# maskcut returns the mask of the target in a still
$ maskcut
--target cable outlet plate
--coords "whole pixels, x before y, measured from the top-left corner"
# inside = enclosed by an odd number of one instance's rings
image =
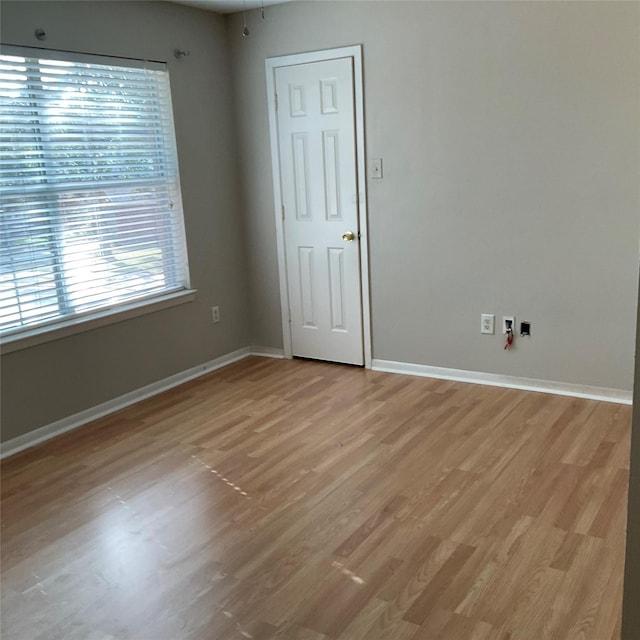
[[[488,334],[493,335],[495,330],[495,315],[491,314],[481,314],[481,334]]]
[[[515,316],[503,316],[502,329],[502,334],[506,334],[508,330],[510,328],[515,336],[516,327]]]

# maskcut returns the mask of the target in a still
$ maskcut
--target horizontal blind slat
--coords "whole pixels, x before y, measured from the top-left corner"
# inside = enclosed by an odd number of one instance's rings
[[[185,288],[189,284],[169,82],[167,71],[70,61],[48,60],[45,54],[36,58],[0,55],[0,261],[0,332],[43,325],[129,301]]]

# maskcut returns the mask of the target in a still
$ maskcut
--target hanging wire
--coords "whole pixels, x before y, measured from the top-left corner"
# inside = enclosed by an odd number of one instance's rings
[[[261,12],[262,20],[266,19],[265,18],[264,5],[264,0],[262,0],[261,7]]]
[[[248,36],[250,33],[249,29],[247,25],[246,16],[246,0],[243,0],[243,16],[244,24],[242,34],[244,36]]]

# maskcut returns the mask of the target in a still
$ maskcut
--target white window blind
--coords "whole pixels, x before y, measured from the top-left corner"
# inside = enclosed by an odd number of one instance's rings
[[[163,65],[122,66],[122,62],[65,60],[61,54],[4,55],[0,55],[0,330],[6,335],[147,298],[151,299],[189,286],[183,220],[168,74]]]

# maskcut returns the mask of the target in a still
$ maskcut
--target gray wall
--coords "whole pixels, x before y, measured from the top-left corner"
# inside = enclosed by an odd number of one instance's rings
[[[638,603],[640,596],[640,306],[638,307],[634,401],[631,446],[627,533],[626,542],[626,553],[622,629],[621,640],[637,640],[640,635],[640,610]]]
[[[384,179],[368,181],[373,345],[375,358],[631,390],[632,386],[638,245],[640,68],[638,3],[414,2],[297,2],[268,9],[264,23],[255,11],[249,12],[250,37],[242,38],[242,14],[233,15],[228,22],[248,229],[252,337],[259,345],[282,346],[264,66],[265,57],[356,44],[364,45],[366,139],[368,156],[384,158]],[[480,336],[480,314],[484,312],[530,320],[533,336],[504,353],[500,336]]]
[[[2,363],[3,439],[9,439],[251,343],[271,347],[282,347],[264,67],[264,57],[360,43],[364,44],[365,104],[368,155],[384,157],[385,179],[368,183],[373,337],[374,358],[627,389],[632,386],[638,244],[640,64],[638,3],[352,2],[297,2],[268,9],[264,23],[257,12],[249,12],[251,37],[241,37],[241,15],[225,17],[163,2],[4,2],[0,4],[3,43],[37,45],[34,29],[45,28],[48,47],[143,58],[166,59],[170,64],[192,281],[199,292],[197,301],[3,356]],[[499,336],[480,336],[479,314],[512,314],[532,322],[533,337],[505,354]],[[208,307],[221,304],[223,323],[212,326]],[[172,55],[174,47],[190,49],[191,57],[176,61]]]
[[[249,344],[248,305],[244,235],[239,197],[238,167],[233,136],[233,112],[230,101],[230,81],[224,17],[168,3],[124,2],[1,2],[2,42],[38,46],[33,33],[39,27],[47,32],[46,47],[138,58],[168,60],[170,70],[192,286],[199,291],[196,301],[2,356],[2,440],[7,440]],[[222,323],[211,325],[209,306],[220,304]],[[175,47],[190,50],[191,56],[176,62],[172,52]]]

